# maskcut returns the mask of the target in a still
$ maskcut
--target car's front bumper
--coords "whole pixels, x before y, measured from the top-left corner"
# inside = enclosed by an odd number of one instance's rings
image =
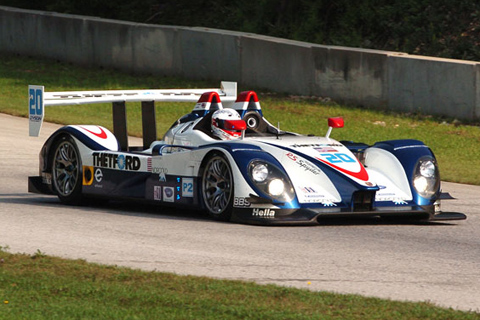
[[[247,208],[234,208],[232,214],[232,221],[242,223],[266,225],[312,225],[319,224],[319,218],[326,217],[379,217],[405,219],[412,219],[426,221],[461,220],[467,219],[463,213],[449,212],[435,212],[434,206],[403,206],[401,207],[378,207],[370,211],[348,211],[344,209],[338,210],[315,208],[283,209],[269,209]]]

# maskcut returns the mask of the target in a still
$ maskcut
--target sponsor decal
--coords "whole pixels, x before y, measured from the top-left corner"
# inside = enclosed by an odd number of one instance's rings
[[[155,174],[159,174],[159,181],[164,182],[166,182],[166,174],[168,173],[168,169],[167,168],[159,167],[153,167],[151,170],[151,172]]]
[[[322,205],[323,203],[324,207],[332,207],[337,206],[335,203],[331,202],[323,202]]]
[[[250,203],[247,198],[241,197],[235,197],[234,199],[233,206],[236,207],[250,207],[251,204]]]
[[[252,212],[252,216],[254,217],[267,218],[274,218],[275,216],[275,211],[271,209],[262,209],[254,208]]]
[[[338,152],[338,150],[334,148],[328,146],[324,147],[318,148],[313,148],[320,153],[329,152]]]
[[[324,199],[325,195],[319,193],[312,187],[301,187],[299,188],[302,192],[303,200],[304,203],[315,203],[322,202],[320,203],[328,202],[332,202],[329,200]]]
[[[324,206],[326,207],[330,207],[337,206],[334,202],[336,200],[326,198],[326,196],[325,195],[320,193],[312,187],[299,187],[299,188],[302,193],[302,202],[305,203],[320,203]]]
[[[409,200],[401,197],[399,197],[394,193],[386,193],[378,194],[378,192],[375,198],[375,201],[390,201],[392,202],[396,205],[404,205],[409,204],[405,201]]]
[[[297,159],[298,159],[296,155],[290,152],[289,151],[286,155],[287,157],[293,161],[297,161]]]
[[[308,200],[306,201],[310,200],[308,199],[313,200],[308,202],[317,202],[319,198],[320,199],[325,197],[324,195],[315,193],[316,194],[307,194],[303,196]]]
[[[321,174],[320,173],[320,172],[314,165],[307,161],[299,158],[299,157],[294,154],[290,152],[289,151],[286,155],[289,159],[293,161],[300,167],[306,171],[307,171],[315,175]]]
[[[175,199],[178,201],[182,200],[180,195],[182,190],[182,186],[181,185],[177,185],[176,188],[176,195]],[[179,184],[181,184],[182,178],[180,177],[176,177],[176,182]],[[192,188],[193,186],[193,181],[192,183]],[[193,193],[193,190],[192,191]],[[193,198],[193,195],[192,196]]]
[[[395,193],[389,193],[383,192],[385,193],[377,193],[377,196],[386,197],[390,197],[390,200],[392,200],[395,195]]]
[[[91,166],[83,166],[83,182],[82,184],[86,186],[89,186],[93,184],[94,176],[93,171],[93,167]]]
[[[305,193],[317,193],[317,191],[316,191],[311,187],[301,187],[300,189]]]
[[[41,122],[42,118],[42,116],[34,115],[29,115],[29,117],[30,121],[35,122]]]
[[[175,192],[173,187],[164,187],[163,190],[163,200],[166,202],[174,202],[174,196]]]
[[[176,186],[176,192],[177,190],[176,195],[175,199],[177,200],[180,200],[181,198],[180,194],[181,190],[181,187],[180,186]]]
[[[301,159],[297,162],[298,165],[306,171],[307,171],[315,175],[316,175],[320,174],[319,170],[314,166],[308,162],[305,161]]]
[[[99,184],[103,179],[103,174],[101,170],[102,169],[97,168],[95,171],[95,179]]]
[[[141,165],[140,158],[135,156],[120,154],[102,153],[95,152],[93,155],[93,162],[94,166],[99,167],[114,169],[133,171],[138,171]]]
[[[163,200],[162,199],[162,187],[160,186],[154,186],[154,200],[159,201]]]
[[[193,178],[182,178],[182,196],[185,197],[192,197],[194,196],[193,193],[194,188],[193,183]]]
[[[103,173],[101,169],[96,167],[94,175],[93,173],[93,167],[91,167],[92,169],[92,182],[95,181],[94,186],[96,188],[103,188],[103,186],[101,183],[103,179]]]
[[[167,168],[159,167],[153,167],[151,171],[151,172],[155,174],[164,173],[168,173],[168,169]]]
[[[289,146],[296,148],[313,147],[343,147],[343,145],[341,144],[294,144]]]

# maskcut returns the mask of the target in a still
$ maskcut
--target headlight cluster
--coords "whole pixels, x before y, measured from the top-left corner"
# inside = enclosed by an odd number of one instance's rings
[[[413,178],[413,185],[421,197],[426,198],[431,198],[437,191],[439,187],[440,179],[437,165],[435,160],[431,158],[423,158],[418,161],[416,166]]]
[[[254,160],[249,165],[249,175],[253,182],[261,191],[275,200],[286,202],[290,202],[294,197],[294,191],[289,179],[280,169],[273,165],[262,160]]]

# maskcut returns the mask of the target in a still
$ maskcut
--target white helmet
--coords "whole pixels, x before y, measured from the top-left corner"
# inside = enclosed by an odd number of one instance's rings
[[[231,140],[240,138],[243,130],[246,130],[246,125],[245,121],[241,119],[240,115],[235,110],[227,108],[215,111],[212,116],[212,132],[218,137],[223,140]]]

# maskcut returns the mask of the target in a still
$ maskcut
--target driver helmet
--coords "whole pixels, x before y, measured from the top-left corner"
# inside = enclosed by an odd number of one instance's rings
[[[212,123],[211,125],[213,134],[223,140],[232,140],[240,138],[242,135],[242,131],[246,129],[246,125],[245,121],[241,119],[240,115],[235,110],[231,109],[222,109],[214,112],[212,116]]]

